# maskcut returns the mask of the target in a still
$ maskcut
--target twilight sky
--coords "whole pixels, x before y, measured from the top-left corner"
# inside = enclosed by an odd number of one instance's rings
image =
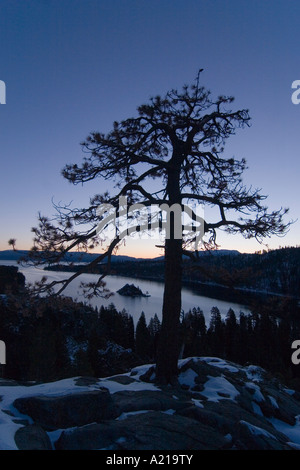
[[[245,183],[261,188],[270,209],[290,207],[289,218],[296,220],[299,214],[300,189],[299,180],[300,171],[299,148],[300,106],[292,103],[292,82],[300,79],[299,57],[300,29],[300,3],[292,0],[47,0],[0,0],[0,79],[6,83],[6,105],[0,105],[0,207],[1,213],[0,236],[0,250],[8,249],[7,239],[15,237],[18,249],[29,249],[32,240],[31,227],[35,225],[38,211],[50,216],[54,212],[51,201],[73,202],[77,206],[87,205],[90,195],[106,189],[102,180],[73,188],[59,173],[66,163],[80,163],[83,155],[79,143],[93,130],[109,132],[113,121],[135,116],[137,107],[153,96],[193,81],[199,68],[203,68],[202,82],[216,96],[223,94],[236,96],[232,109],[249,108],[252,119],[252,127],[241,130],[227,142],[225,157],[246,158],[249,169],[245,175]],[[222,248],[251,252],[264,248],[255,241],[220,233],[218,241]],[[145,242],[129,241],[120,253],[136,256],[159,256],[161,252]],[[286,237],[266,239],[270,248],[299,244],[300,222],[295,222]]]

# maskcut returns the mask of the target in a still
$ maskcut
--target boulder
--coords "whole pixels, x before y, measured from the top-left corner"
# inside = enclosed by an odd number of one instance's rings
[[[179,410],[191,406],[192,402],[185,395],[185,398],[180,400],[174,396],[162,391],[153,391],[149,390],[135,391],[128,391],[115,392],[113,396],[113,403],[120,413],[127,412],[132,412],[146,410],[164,411],[172,409],[173,410]]]
[[[263,394],[267,396],[268,400],[266,404],[262,404],[262,411],[267,417],[272,416],[293,426],[296,424],[296,416],[300,414],[300,406],[299,401],[294,398],[293,396],[288,394],[273,386],[265,384],[262,387]],[[268,409],[265,409],[265,406],[269,404]],[[273,402],[269,401],[271,396],[272,401]],[[275,407],[273,403],[278,404]]]
[[[122,449],[129,450],[216,450],[225,448],[228,444],[226,438],[219,434],[212,428],[185,417],[166,414],[161,412],[154,411],[146,413],[133,415],[124,420],[118,421],[119,420],[96,424],[92,424],[72,430],[63,431],[55,446],[59,450],[92,450],[101,449],[118,450]]]
[[[99,379],[95,377],[83,376],[79,376],[81,377],[76,377],[74,380],[74,384],[78,386],[82,386],[84,387],[93,385],[97,385],[99,381]]]
[[[113,404],[111,396],[107,389],[102,388],[98,390],[68,394],[63,396],[35,396],[20,398],[16,399],[13,404],[21,413],[28,415],[37,423],[41,425],[44,429],[51,430],[76,426],[81,426],[88,423],[100,421],[106,419],[114,419],[118,414]]]
[[[208,401],[204,403],[205,409],[209,414],[215,413],[218,416],[218,420],[222,417],[223,421],[218,421],[223,426],[219,429],[225,433],[229,433],[237,439],[236,432],[237,426],[240,421],[244,421],[252,425],[262,429],[267,433],[274,435],[277,440],[284,443],[288,440],[286,436],[275,429],[271,423],[267,421],[264,417],[248,411],[240,407],[238,404],[228,400],[221,400],[218,402],[212,402]]]
[[[128,385],[135,382],[135,383],[138,382],[134,379],[126,375],[119,375],[111,377],[110,376],[109,380],[124,385]]]
[[[205,409],[194,405],[177,411],[176,415],[184,416],[198,421],[205,425],[209,426],[213,428],[217,431],[223,434],[229,434],[233,433],[233,427],[228,419],[220,414]]]
[[[19,450],[52,450],[51,442],[48,435],[42,427],[36,424],[32,424],[19,428],[16,432],[14,438],[17,446]]]
[[[274,434],[268,432],[264,429],[253,425],[245,421],[240,421],[237,426],[237,438],[235,443],[237,448],[243,450],[292,450],[288,445],[278,441]]]

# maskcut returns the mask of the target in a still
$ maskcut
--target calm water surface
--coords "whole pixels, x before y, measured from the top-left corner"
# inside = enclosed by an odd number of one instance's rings
[[[64,292],[64,296],[69,296],[78,301],[84,301],[94,306],[107,306],[112,303],[116,306],[117,310],[121,310],[124,308],[133,316],[135,323],[143,310],[145,314],[147,321],[156,313],[161,320],[161,316],[163,293],[163,283],[152,281],[119,276],[106,276],[106,282],[107,288],[114,294],[108,299],[96,298],[86,301],[80,291],[79,286],[81,282],[91,282],[96,280],[98,275],[88,274],[83,274],[69,285]],[[248,314],[249,310],[246,306],[236,303],[212,298],[200,295],[196,290],[190,287],[183,287],[182,292],[182,308],[186,312],[194,307],[199,307],[203,310],[207,323],[209,322],[211,309],[214,305],[218,307],[223,318],[231,307],[238,316],[240,311]],[[18,266],[15,261],[0,260],[0,264],[5,265],[13,265],[19,267],[19,271],[25,275],[27,283],[33,283],[41,279],[42,276],[46,275],[49,281],[64,279],[68,277],[69,273],[46,271],[40,268]],[[139,287],[144,293],[148,292],[151,297],[144,297],[134,298],[121,296],[116,291],[127,283],[132,284]]]

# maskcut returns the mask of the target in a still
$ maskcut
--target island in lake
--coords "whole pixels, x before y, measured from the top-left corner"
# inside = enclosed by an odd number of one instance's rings
[[[146,293],[143,293],[141,289],[133,284],[131,284],[131,285],[127,283],[127,284],[117,291],[120,295],[134,297],[150,297],[150,294]]]

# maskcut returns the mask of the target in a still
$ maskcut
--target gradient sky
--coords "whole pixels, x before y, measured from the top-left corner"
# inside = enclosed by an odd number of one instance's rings
[[[14,237],[20,250],[31,247],[31,227],[35,225],[38,211],[46,215],[54,214],[51,199],[81,206],[87,205],[89,196],[106,188],[101,181],[73,187],[59,174],[66,163],[80,163],[83,155],[79,143],[93,130],[109,131],[113,121],[135,116],[137,106],[154,96],[193,81],[199,68],[203,68],[202,82],[216,96],[226,94],[235,96],[235,108],[249,108],[252,119],[252,127],[240,131],[227,142],[226,157],[246,158],[249,168],[245,176],[245,182],[259,188],[269,196],[267,203],[270,209],[290,207],[290,218],[296,220],[299,214],[300,178],[299,142],[300,106],[291,103],[292,81],[300,79],[299,56],[300,30],[300,3],[293,0],[112,0],[0,0],[0,79],[6,83],[6,105],[0,105],[0,192],[1,200],[0,250],[8,249],[7,239]],[[251,252],[263,248],[256,242],[237,236],[220,235],[218,240],[222,248]],[[299,244],[300,223],[296,221],[285,238],[271,238],[266,241],[271,248]],[[153,256],[161,254],[146,243],[129,242],[120,252],[136,256]]]

